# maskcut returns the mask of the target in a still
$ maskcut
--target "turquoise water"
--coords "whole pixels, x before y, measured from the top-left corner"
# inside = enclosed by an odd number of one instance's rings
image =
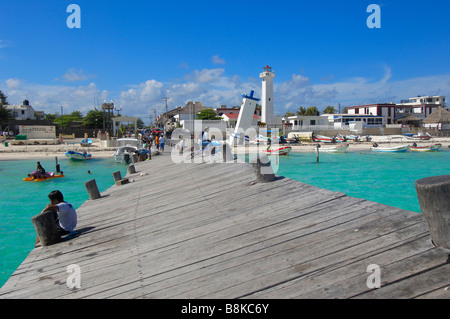
[[[0,192],[1,196],[0,215],[0,288],[34,247],[36,234],[30,218],[39,213],[49,202],[47,195],[52,191],[58,189],[63,193],[65,200],[71,203],[76,209],[89,199],[84,183],[95,178],[100,193],[112,186],[114,181],[111,173],[120,170],[124,177],[128,166],[124,164],[115,163],[114,158],[102,159],[94,159],[84,162],[77,162],[62,158],[57,158],[65,177],[40,182],[26,182],[22,180],[28,173],[35,170],[37,160],[7,161],[0,161]],[[46,171],[55,171],[55,158],[39,160]],[[90,170],[91,174],[86,173]]]
[[[450,174],[450,150],[422,153],[418,152],[396,153],[383,153],[368,151],[350,152],[340,154],[320,153],[319,164],[317,164],[315,153],[290,153],[289,156],[280,157],[280,163],[277,174],[318,187],[334,191],[339,191],[351,196],[365,199],[415,212],[421,212],[414,183],[417,179],[433,176]]]

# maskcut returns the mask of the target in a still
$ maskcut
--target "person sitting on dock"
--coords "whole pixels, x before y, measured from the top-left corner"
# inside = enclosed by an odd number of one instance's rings
[[[41,213],[48,211],[53,211],[57,230],[61,237],[62,236],[67,235],[73,232],[77,224],[77,215],[76,211],[72,205],[64,200],[63,194],[58,190],[50,192],[48,196],[50,203],[43,209]],[[35,247],[39,247],[39,236],[36,240]]]

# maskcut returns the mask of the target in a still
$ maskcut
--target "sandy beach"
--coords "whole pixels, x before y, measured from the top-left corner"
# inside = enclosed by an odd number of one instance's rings
[[[67,144],[45,145],[10,145],[6,146],[2,142],[0,145],[0,160],[20,160],[53,157],[64,157],[67,150],[73,150],[74,146]],[[365,151],[370,150],[370,148],[374,142],[381,144],[388,144],[390,143],[394,145],[405,144],[412,144],[414,141],[409,140],[404,137],[396,135],[398,136],[372,136],[372,142],[349,142],[348,152],[359,151]],[[115,148],[109,147],[102,147],[98,141],[94,141],[88,152],[97,158],[107,158],[112,156],[115,151]],[[299,144],[292,144],[292,152],[314,152],[316,143],[308,143],[304,142]],[[440,143],[444,146],[440,149],[444,150],[448,150],[450,145],[450,137],[435,137],[428,141],[421,142],[417,142],[418,144],[433,143]],[[81,146],[75,146],[75,151],[77,147],[81,151]],[[322,143],[322,145],[332,145],[330,144]],[[74,140],[71,143],[79,141]]]
[[[53,145],[10,145],[6,146],[2,142],[0,145],[0,160],[21,160],[52,157],[64,157],[66,152],[69,150],[77,150],[81,151],[82,147],[78,145],[59,144]],[[115,151],[115,148],[108,147],[106,148],[101,146],[99,142],[93,142],[93,145],[89,149],[84,148],[96,158],[104,158],[111,157]],[[71,143],[80,141],[74,140]]]

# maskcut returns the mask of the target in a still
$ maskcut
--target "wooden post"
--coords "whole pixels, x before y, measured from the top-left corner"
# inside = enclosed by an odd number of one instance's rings
[[[99,198],[101,198],[101,196],[96,183],[95,179],[89,181],[84,184],[87,191],[91,200],[95,200]]]
[[[135,166],[132,164],[130,164],[127,169],[127,173],[130,174],[134,174],[136,173]]]
[[[43,213],[35,216],[31,218],[34,227],[39,238],[40,242],[42,246],[47,246],[55,244],[60,242],[61,238],[56,227],[55,217],[53,211],[47,211]]]
[[[271,182],[275,180],[275,175],[271,166],[270,161],[267,155],[264,154],[257,157],[257,159],[256,163],[252,163],[252,167],[258,182],[263,183]]]
[[[115,184],[118,186],[125,184],[126,184],[130,181],[127,179],[122,179],[120,170],[115,172],[113,172],[113,176]]]
[[[316,147],[316,160],[318,164],[319,162],[319,152],[320,144],[317,144]]]
[[[422,213],[428,224],[431,236],[434,244],[439,247],[450,249],[450,175],[440,175],[442,176],[437,176],[425,178],[418,180],[415,183],[416,190]]]

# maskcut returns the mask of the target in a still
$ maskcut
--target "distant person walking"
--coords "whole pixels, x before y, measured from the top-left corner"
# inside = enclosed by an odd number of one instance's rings
[[[159,140],[160,146],[160,151],[163,152],[164,152],[165,143],[165,139],[164,136],[161,136]]]

